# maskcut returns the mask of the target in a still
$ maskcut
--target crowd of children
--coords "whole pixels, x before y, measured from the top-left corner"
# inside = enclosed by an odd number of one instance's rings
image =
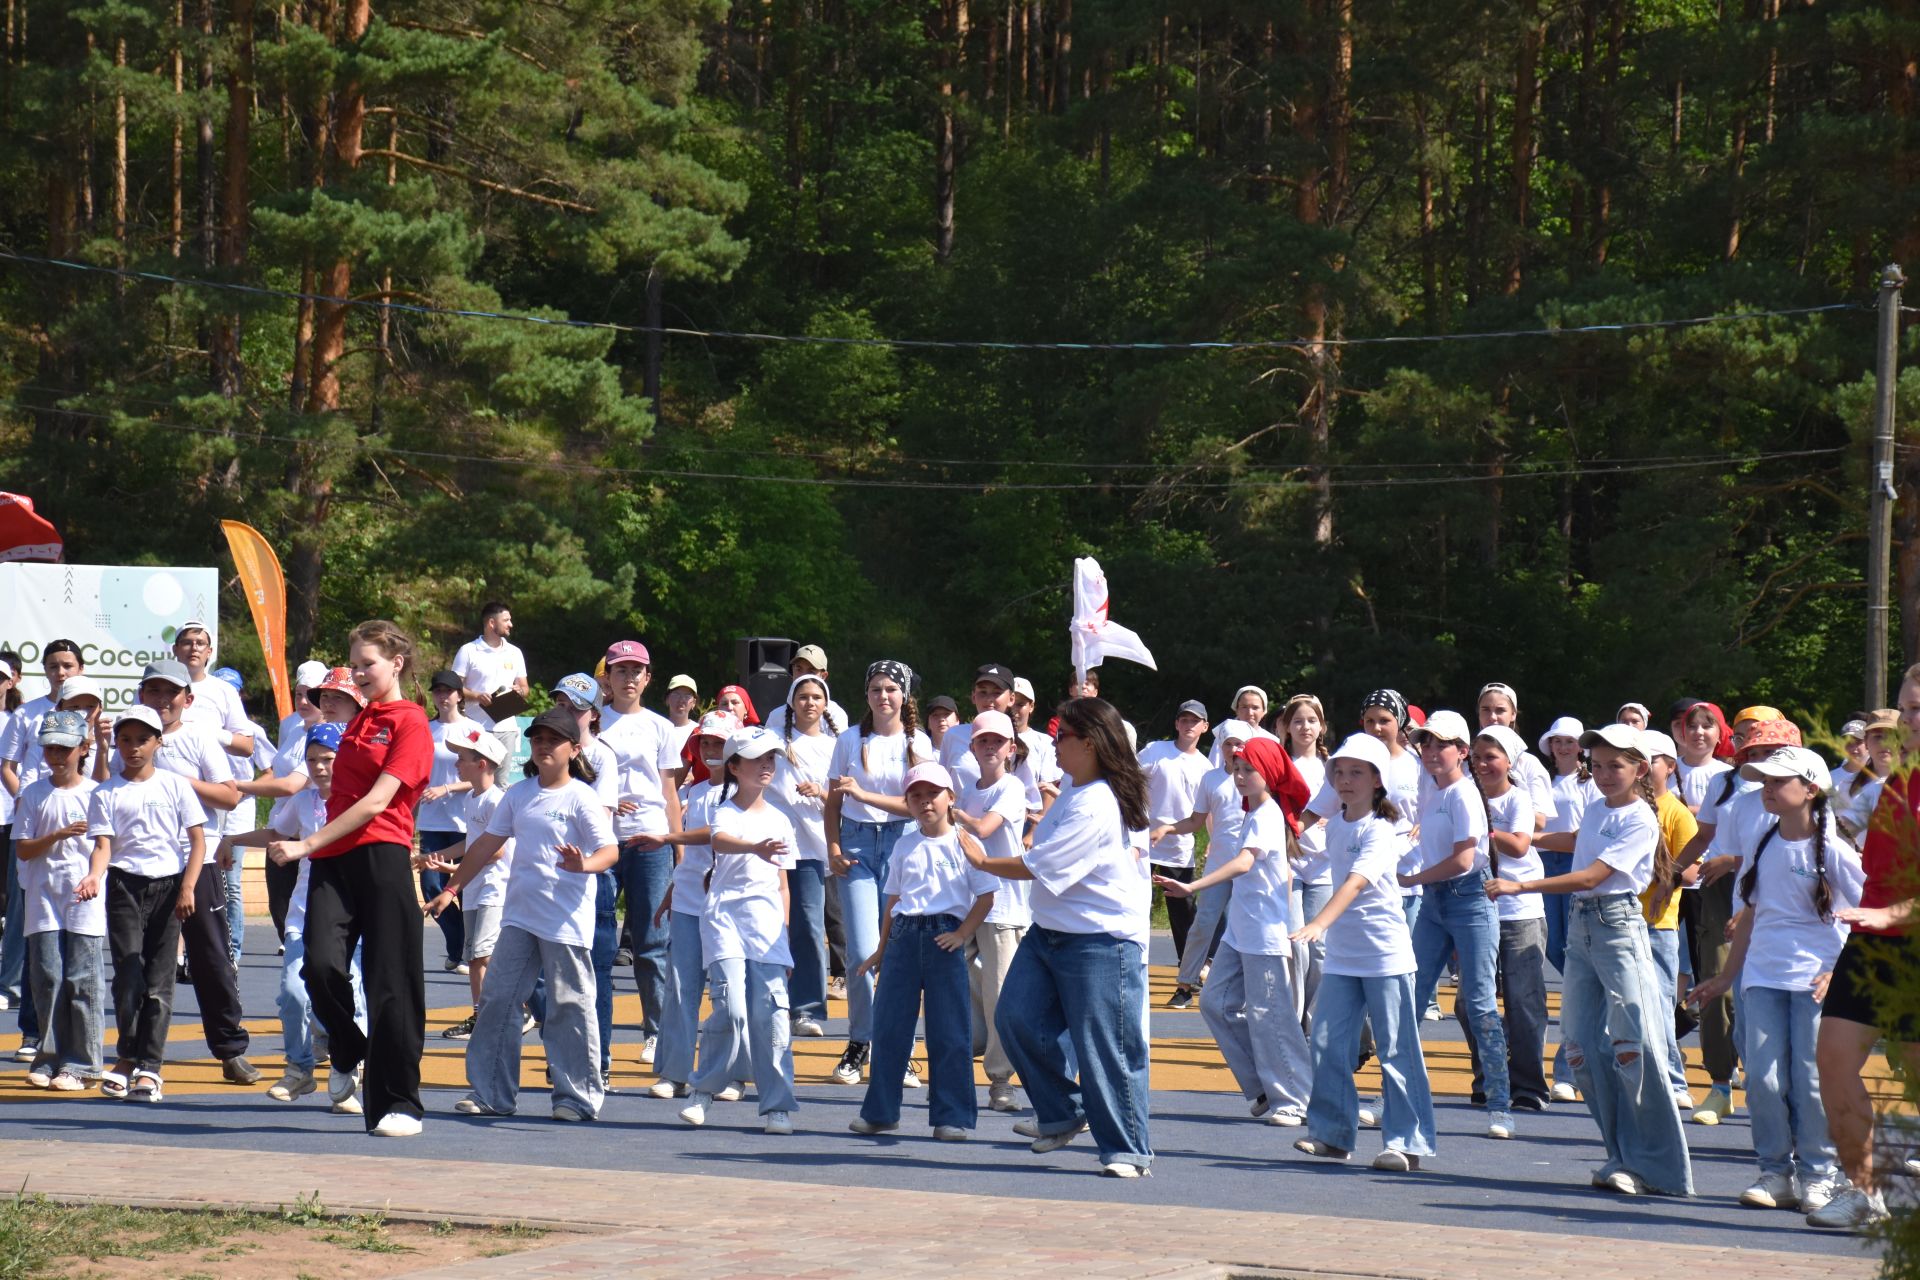
[[[655,1096],[696,1127],[751,1088],[767,1133],[794,1131],[793,1037],[824,1037],[829,986],[844,979],[850,1023],[834,1082],[866,1087],[854,1133],[897,1130],[906,1090],[926,1086],[934,1137],[964,1142],[978,1124],[974,1058],[983,1059],[990,1110],[1034,1112],[1014,1128],[1043,1153],[1090,1131],[1105,1174],[1137,1178],[1150,1169],[1146,952],[1157,885],[1179,959],[1171,1008],[1196,1003],[1255,1119],[1298,1130],[1301,1153],[1346,1161],[1366,1128],[1382,1132],[1374,1168],[1410,1172],[1437,1157],[1435,1114],[1419,1032],[1449,971],[1487,1139],[1513,1139],[1524,1113],[1583,1102],[1605,1148],[1592,1185],[1617,1194],[1693,1194],[1686,1125],[1720,1123],[1743,1078],[1757,1172],[1742,1204],[1803,1212],[1813,1226],[1859,1229],[1886,1215],[1863,1067],[1876,1041],[1918,1042],[1883,986],[1906,960],[1920,829],[1920,777],[1900,759],[1902,735],[1920,732],[1920,667],[1906,673],[1897,702],[1843,725],[1845,760],[1831,768],[1779,710],[1680,699],[1662,727],[1635,701],[1595,728],[1562,714],[1529,749],[1512,686],[1485,684],[1467,717],[1375,689],[1342,732],[1318,697],[1242,686],[1217,724],[1199,699],[1181,703],[1166,738],[1144,743],[1087,679],[1040,729],[1033,684],[994,662],[977,670],[968,721],[949,697],[927,699],[908,664],[884,658],[865,668],[857,717],[834,703],[822,649],[800,648],[783,704],[763,723],[745,688],[726,686],[704,716],[692,677],[672,677],[666,716],[642,704],[654,672],[644,643],[620,639],[553,686],[553,702],[527,728],[525,777],[508,776],[517,734],[508,709],[530,689],[504,606],[488,606],[481,636],[427,682],[434,718],[407,697],[419,684],[412,641],[390,622],[356,627],[345,667],[299,667],[295,712],[274,735],[246,718],[231,669],[211,671],[210,629],[190,621],[138,684],[138,703],[113,717],[71,642],[43,646],[48,695],[22,705],[8,654],[0,788],[11,837],[0,1007],[17,1006],[32,1086],[159,1102],[175,981],[193,981],[208,1048],[233,1084],[256,1082],[238,995],[241,850],[265,850],[269,907],[283,953],[279,1005],[285,1072],[267,1093],[289,1103],[317,1091],[325,1059],[329,1105],[386,1137],[420,1132],[424,1036],[423,917],[439,922],[448,968],[468,974],[474,1011],[443,1035],[465,1043],[468,1116],[516,1112],[523,1037],[540,1031],[556,1121],[593,1121],[609,1087],[614,973],[631,963]],[[1693,1098],[1678,1042],[1697,1025],[1710,1089]],[[1559,1045],[1549,1059],[1549,971],[1560,975]],[[1381,1096],[1362,1098],[1354,1073],[1376,1060]]]

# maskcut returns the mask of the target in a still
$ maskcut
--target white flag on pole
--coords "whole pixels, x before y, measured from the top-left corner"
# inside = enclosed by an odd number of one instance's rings
[[[1135,632],[1109,620],[1109,595],[1106,577],[1096,559],[1082,556],[1074,561],[1074,614],[1070,629],[1072,640],[1072,659],[1078,682],[1084,685],[1087,669],[1102,664],[1107,657],[1124,659],[1157,670],[1154,658]]]

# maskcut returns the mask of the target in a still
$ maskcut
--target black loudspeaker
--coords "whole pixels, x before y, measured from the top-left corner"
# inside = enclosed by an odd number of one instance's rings
[[[747,690],[750,700],[764,722],[772,709],[784,703],[791,681],[790,667],[799,646],[795,641],[783,638],[743,637],[736,640],[736,666],[740,684]]]

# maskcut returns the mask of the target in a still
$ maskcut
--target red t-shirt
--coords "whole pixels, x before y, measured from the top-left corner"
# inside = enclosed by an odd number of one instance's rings
[[[314,858],[334,856],[365,844],[388,843],[411,846],[414,836],[415,808],[430,776],[434,750],[429,722],[424,711],[414,702],[401,700],[367,705],[346,727],[334,765],[332,790],[326,806],[329,822],[367,795],[382,773],[391,773],[401,784],[385,811],[356,831],[309,855]]]
[[[1920,769],[1909,768],[1897,771],[1887,782],[1871,816],[1861,858],[1865,875],[1860,905],[1869,908],[1887,907],[1914,897],[1920,892]],[[1899,935],[1902,930],[1871,930],[1855,925],[1854,932]]]

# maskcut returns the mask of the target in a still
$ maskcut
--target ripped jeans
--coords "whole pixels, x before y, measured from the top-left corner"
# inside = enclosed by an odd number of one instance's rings
[[[1690,1162],[1680,1113],[1674,1104],[1667,1074],[1668,1046],[1674,1022],[1654,966],[1646,925],[1634,894],[1617,893],[1571,898],[1561,1020],[1568,1066],[1605,1143],[1607,1162],[1594,1173],[1597,1180],[1622,1169],[1641,1178],[1654,1192],[1691,1196],[1693,1189]]]

